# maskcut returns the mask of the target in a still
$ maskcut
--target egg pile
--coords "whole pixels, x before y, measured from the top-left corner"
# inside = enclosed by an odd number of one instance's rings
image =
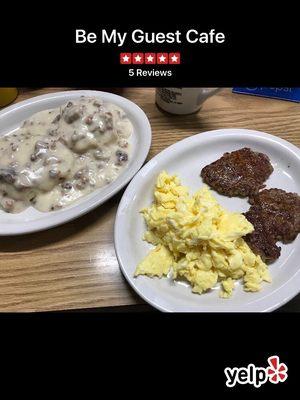
[[[176,175],[171,176],[165,170],[158,176],[154,191],[154,203],[141,211],[147,224],[147,230],[143,239],[156,246],[136,268],[135,276],[142,275],[162,277],[168,275],[177,280],[185,280],[189,282],[193,292],[201,294],[216,286],[220,282],[220,296],[226,298],[231,296],[235,285],[235,281],[242,278],[245,291],[260,291],[262,281],[271,282],[271,278],[267,266],[260,257],[254,254],[243,239],[245,235],[252,232],[254,228],[242,214],[228,211],[221,206],[213,196],[206,185],[190,197],[187,187],[183,186]]]

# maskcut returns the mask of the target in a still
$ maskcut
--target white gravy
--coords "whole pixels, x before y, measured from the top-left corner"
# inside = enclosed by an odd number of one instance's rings
[[[25,121],[21,127],[16,130],[5,135],[0,138],[0,209],[12,213],[18,213],[30,206],[44,212],[57,210],[70,204],[98,188],[105,186],[116,179],[127,165],[130,152],[128,140],[133,131],[133,126],[123,110],[114,104],[104,103],[100,99],[82,96],[79,100],[69,102],[65,105],[55,109],[41,111]]]

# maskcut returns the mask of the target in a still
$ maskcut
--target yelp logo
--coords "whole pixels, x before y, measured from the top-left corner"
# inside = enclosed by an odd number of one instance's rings
[[[268,358],[268,367],[257,367],[253,364],[250,364],[246,367],[237,367],[231,368],[227,367],[223,370],[227,379],[226,384],[227,387],[233,387],[237,384],[249,384],[253,385],[257,388],[264,384],[268,381],[274,384],[278,384],[279,382],[283,382],[287,379],[288,375],[287,373],[288,369],[286,364],[280,362],[278,356],[275,355]]]

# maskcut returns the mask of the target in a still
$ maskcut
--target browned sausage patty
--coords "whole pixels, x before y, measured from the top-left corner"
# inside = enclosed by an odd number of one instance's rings
[[[276,245],[277,241],[274,237],[269,234],[267,227],[266,221],[263,217],[260,207],[252,206],[249,211],[245,213],[245,216],[250,223],[254,226],[254,231],[244,237],[246,241],[254,253],[260,255],[262,259],[266,262],[270,262],[274,261],[279,257],[281,252],[281,248]]]
[[[284,242],[289,242],[295,239],[300,230],[300,196],[295,193],[288,193],[281,189],[272,188],[274,189],[266,189],[249,198],[249,203],[261,209],[260,213],[265,220],[266,229],[270,232],[275,239]]]
[[[300,231],[300,196],[295,193],[288,193],[280,189],[266,189],[248,198],[251,206],[248,212],[245,213],[246,218],[252,223],[255,229],[253,233],[247,235],[245,239],[254,252],[260,254],[264,260],[275,261],[280,255],[280,248],[276,244],[277,241],[288,242],[294,240]]]
[[[248,148],[242,148],[242,149],[229,153],[225,153],[221,158],[203,168],[201,172],[201,176],[206,183],[219,193],[230,197],[234,196],[245,197],[256,193],[262,188],[265,181],[273,171],[273,168],[267,155],[257,152],[255,152]]]

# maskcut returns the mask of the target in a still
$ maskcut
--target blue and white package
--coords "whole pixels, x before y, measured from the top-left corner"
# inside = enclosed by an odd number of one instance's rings
[[[300,102],[300,87],[288,88],[282,87],[284,88],[278,88],[256,87],[250,88],[242,87],[233,87],[233,93],[245,94],[258,96],[272,98],[296,102]]]

